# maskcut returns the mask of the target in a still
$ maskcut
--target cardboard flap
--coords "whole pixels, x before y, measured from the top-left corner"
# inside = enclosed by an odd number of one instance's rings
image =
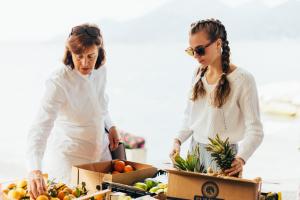
[[[112,175],[112,181],[116,183],[120,183],[128,185],[132,185],[137,182],[139,181],[143,181],[144,179],[153,177],[157,171],[157,168],[151,167],[149,168],[145,168],[141,170],[138,170],[126,173],[118,174],[116,174]]]
[[[110,172],[112,166],[112,162],[110,161],[104,161],[106,162],[101,162],[101,164],[100,166],[98,162],[86,164],[81,165],[77,165],[76,167],[82,169],[84,169],[96,172],[108,172],[106,173]]]
[[[202,173],[194,172],[180,171],[176,169],[166,169],[168,173],[171,173],[181,175],[187,176],[200,177],[204,177],[216,179],[220,179],[225,180],[239,182],[243,183],[256,184],[260,183],[261,181],[258,182],[258,181],[247,179],[240,178],[228,176],[214,176]]]
[[[154,167],[152,165],[139,163],[129,161],[125,161],[126,165],[128,164],[132,166],[136,169],[142,169]]]

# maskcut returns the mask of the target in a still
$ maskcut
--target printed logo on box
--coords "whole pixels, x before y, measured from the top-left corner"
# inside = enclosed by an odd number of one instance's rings
[[[194,200],[223,200],[225,199],[213,198],[206,197],[200,196],[196,196],[195,195]]]
[[[215,197],[217,197],[219,193],[219,189],[217,184],[216,183],[211,181],[208,181],[203,184],[201,189],[202,193],[203,196],[194,196],[194,200],[223,200]]]
[[[219,189],[216,183],[211,181],[209,181],[205,182],[202,186],[202,189],[201,190],[204,197],[214,198],[218,196],[219,192]]]

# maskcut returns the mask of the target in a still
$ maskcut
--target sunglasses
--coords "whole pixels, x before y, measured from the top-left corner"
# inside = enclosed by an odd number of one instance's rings
[[[73,35],[77,35],[86,34],[92,37],[96,37],[100,36],[100,30],[98,28],[94,27],[90,27],[76,26],[77,27],[73,27],[71,31],[70,36]]]
[[[193,56],[194,56],[196,52],[199,56],[201,56],[205,55],[205,48],[209,47],[212,44],[217,40],[213,40],[215,41],[212,41],[206,45],[202,46],[204,45],[200,45],[194,48],[196,49],[194,49],[191,47],[187,48],[185,51],[188,55]]]

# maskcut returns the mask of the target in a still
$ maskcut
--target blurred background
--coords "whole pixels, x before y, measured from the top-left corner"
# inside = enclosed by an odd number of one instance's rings
[[[299,48],[300,34],[300,0],[212,0],[208,1],[196,0],[183,1],[179,0],[132,0],[122,1],[114,0],[60,1],[56,0],[48,1],[29,0],[25,1],[1,1],[0,12],[0,89],[1,93],[0,108],[0,151],[1,155],[0,166],[0,182],[26,176],[25,156],[26,138],[30,126],[35,116],[44,91],[44,83],[52,71],[63,66],[61,61],[63,56],[65,41],[72,27],[87,22],[98,24],[102,30],[107,56],[108,78],[108,92],[110,99],[110,112],[117,126],[121,129],[146,138],[147,162],[159,165],[170,161],[168,157],[172,142],[181,124],[187,94],[193,73],[197,64],[192,58],[185,54],[184,50],[188,45],[188,32],[191,23],[199,19],[214,18],[220,19],[227,29],[229,44],[231,48],[232,63],[249,71],[255,76],[259,92],[265,135],[263,143],[248,162],[245,168],[244,177],[253,178],[260,176],[264,180],[263,189],[267,191],[296,191],[300,182],[300,122],[299,118],[300,108]],[[182,154],[186,154],[189,141],[183,145]]]

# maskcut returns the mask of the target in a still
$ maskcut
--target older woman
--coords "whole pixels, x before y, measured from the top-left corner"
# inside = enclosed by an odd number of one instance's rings
[[[65,66],[54,72],[46,84],[46,92],[42,101],[39,113],[28,135],[28,147],[27,151],[28,159],[28,165],[30,172],[30,196],[35,199],[39,195],[45,192],[45,184],[41,175],[42,171],[49,174],[51,178],[68,183],[70,182],[71,174],[71,167],[74,165],[111,159],[108,142],[112,150],[117,148],[119,141],[119,137],[115,127],[110,118],[107,108],[107,98],[105,94],[106,80],[106,67],[102,65],[105,63],[105,52],[103,46],[103,40],[100,30],[96,25],[84,24],[73,28],[67,40],[65,53],[63,61]],[[109,131],[109,142],[104,133],[105,128]]]

